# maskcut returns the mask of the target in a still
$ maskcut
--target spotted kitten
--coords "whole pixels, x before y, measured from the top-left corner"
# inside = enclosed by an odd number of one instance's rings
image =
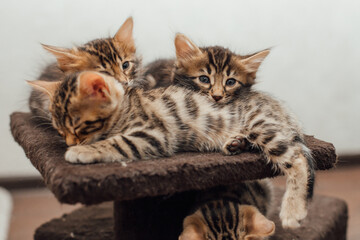
[[[303,135],[296,120],[282,107],[280,103],[263,93],[257,92],[251,89],[255,81],[257,70],[264,59],[269,53],[268,49],[251,55],[243,56],[235,54],[229,50],[222,47],[211,47],[199,48],[188,38],[182,34],[178,34],[175,39],[176,54],[177,58],[175,62],[168,60],[163,65],[172,70],[174,84],[199,92],[207,96],[210,101],[220,105],[232,105],[234,101],[243,101],[243,114],[241,134],[233,137],[233,141],[229,141],[224,153],[235,154],[255,148],[262,150],[269,160],[273,162],[288,178],[287,182],[288,186],[284,198],[281,214],[284,227],[299,227],[299,221],[305,217],[307,201],[312,198],[315,175],[312,157],[303,139]]]
[[[208,99],[206,95],[178,86],[173,86],[146,91],[139,89],[124,86],[109,75],[95,72],[84,72],[70,75],[62,82],[51,83],[42,81],[29,82],[35,87],[48,94],[51,99],[50,111],[52,115],[53,125],[64,138],[70,147],[65,154],[65,159],[70,162],[90,163],[98,161],[105,162],[121,162],[165,156],[170,156],[177,152],[184,151],[221,151],[227,155],[236,154],[240,152],[238,148],[233,148],[234,144],[239,139],[246,139],[251,143],[261,148],[267,159],[271,162],[287,176],[287,187],[282,204],[280,216],[284,227],[299,227],[299,221],[307,216],[307,198],[311,198],[313,190],[314,168],[310,152],[304,143],[303,136],[296,123],[277,101],[265,94],[253,90],[248,85],[241,88],[238,92],[238,97],[227,104],[216,104]],[[253,58],[237,63],[248,69],[259,64],[257,58]]]
[[[69,49],[51,46],[42,44],[43,48],[53,54],[57,59],[57,64],[51,64],[45,68],[39,79],[50,81],[58,81],[63,79],[65,75],[70,73],[87,70],[91,70],[104,73],[112,76],[119,81],[126,84],[129,83],[135,85],[146,87],[148,83],[140,80],[139,76],[139,72],[141,61],[136,55],[136,49],[132,34],[133,26],[133,21],[130,16],[123,24],[113,38],[102,38],[91,41],[83,45],[74,47]],[[33,90],[29,100],[29,105],[31,112],[35,115],[48,119],[51,117],[48,110],[49,106],[48,96],[40,91]]]
[[[271,207],[272,199],[272,191],[268,181],[263,180],[261,181],[250,181],[234,185],[218,187],[213,189],[208,193],[199,192],[199,197],[194,211],[184,219],[183,226],[183,230],[178,240],[245,240],[266,239],[275,232],[275,224],[266,218]]]

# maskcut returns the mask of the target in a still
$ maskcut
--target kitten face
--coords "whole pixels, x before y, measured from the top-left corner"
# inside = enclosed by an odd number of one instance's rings
[[[132,35],[133,23],[132,18],[128,18],[118,31],[113,38],[109,38],[99,39],[89,42],[84,45],[70,49],[55,47],[47,45],[43,45],[44,48],[57,57],[58,65],[60,69],[66,73],[70,73],[84,71],[88,70],[95,71],[110,75],[122,83],[128,83],[135,79],[140,61],[135,54],[136,51],[134,41]]]
[[[185,218],[183,225],[184,229],[179,238],[179,240],[260,240],[273,234],[275,229],[274,223],[261,214],[256,208],[250,205],[241,205],[231,202],[219,200],[203,205],[193,214]]]
[[[64,81],[60,82],[56,82],[34,81],[29,84],[46,93],[50,96],[51,101],[50,110],[52,117],[52,123],[54,127],[65,140],[68,146],[79,144],[88,144],[97,141],[107,129],[112,116],[123,97],[124,93],[124,89],[122,85],[111,77],[106,75],[95,72],[82,72],[68,75]]]
[[[184,35],[179,34],[176,36],[175,43],[177,58],[176,67],[174,79],[177,84],[202,92],[208,95],[211,100],[220,103],[226,103],[243,88],[249,87],[254,84],[254,80],[256,76],[256,72],[262,61],[268,54],[269,50],[263,51],[250,56],[241,56],[233,53],[227,49],[220,47],[213,47],[199,48]]]

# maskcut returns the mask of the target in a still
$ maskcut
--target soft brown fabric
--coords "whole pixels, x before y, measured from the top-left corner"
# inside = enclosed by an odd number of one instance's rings
[[[167,158],[134,162],[124,166],[119,163],[102,163],[87,165],[76,165],[68,163],[64,160],[64,154],[66,150],[66,146],[64,142],[54,129],[43,123],[36,120],[30,113],[17,113],[11,114],[11,130],[15,139],[23,148],[27,156],[42,175],[47,186],[53,192],[60,202],[67,203],[76,203],[93,204],[111,200],[130,200],[145,197],[150,197],[169,194],[191,190],[198,190],[220,185],[249,180],[275,176],[279,174],[271,165],[266,163],[261,154],[245,153],[234,156],[224,156],[219,153],[183,153]],[[334,146],[330,143],[324,142],[307,135],[306,139],[308,146],[312,151],[317,169],[324,170],[333,167],[337,159]]]
[[[68,214],[64,214],[62,217],[54,219],[40,226],[35,232],[34,239],[39,240],[108,240],[114,239],[114,233],[113,204],[109,203],[104,203],[97,206],[83,207]]]
[[[344,201],[334,198],[315,195],[313,202],[309,205],[309,215],[303,222],[301,228],[294,230],[286,230],[282,229],[278,216],[280,207],[281,199],[283,195],[283,191],[276,189],[274,210],[271,214],[270,218],[275,222],[276,226],[275,235],[268,240],[346,240],[346,233],[348,214],[347,206]],[[36,230],[35,236],[35,240],[61,240],[65,239],[84,240],[113,239],[115,236],[113,228],[113,208],[111,204],[106,203],[98,206],[86,207],[81,208],[68,215],[65,215],[60,218],[54,219],[44,224]],[[162,237],[158,237],[154,231],[148,227],[149,223],[145,223],[134,226],[137,236],[122,235],[117,239],[126,240],[176,240],[179,233],[173,231],[173,229],[181,229],[181,220],[180,226],[174,227],[168,222],[161,218],[154,219],[152,225],[158,225],[162,227]],[[117,225],[117,227],[129,225],[135,220],[135,216],[130,215],[124,222]],[[181,208],[176,215],[172,215],[173,219],[182,218],[183,213]],[[162,200],[161,204],[165,203]]]

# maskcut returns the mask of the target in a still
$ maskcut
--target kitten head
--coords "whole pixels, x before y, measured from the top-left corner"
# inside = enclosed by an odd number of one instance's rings
[[[254,84],[256,73],[261,63],[270,51],[266,50],[247,56],[236,55],[226,48],[216,46],[212,47],[199,48],[188,38],[182,34],[177,34],[175,39],[176,57],[177,55],[176,68],[174,78],[175,83],[201,92],[206,94],[214,101],[221,103],[226,103],[232,97],[238,94],[242,89],[247,88]]]
[[[54,127],[65,140],[68,146],[79,144],[88,144],[98,140],[101,136],[109,127],[113,114],[117,109],[124,96],[124,88],[120,83],[110,76],[96,72],[89,72],[74,73],[67,75],[64,81],[58,82],[51,82],[38,80],[29,82],[33,87],[45,93],[50,97],[51,103],[49,109],[52,116],[52,123]]]
[[[249,205],[241,205],[230,202],[221,201],[223,204],[216,202],[220,204],[213,203],[204,205],[193,214],[186,217],[183,224],[183,231],[178,240],[261,240],[273,234],[275,230],[275,224],[260,213],[257,208]]]
[[[134,40],[132,35],[133,25],[133,21],[130,16],[123,24],[113,38],[104,38],[91,41],[82,46],[73,47],[69,49],[51,46],[42,44],[43,48],[50,52],[57,58],[58,66],[64,73],[70,73],[84,71],[88,70],[100,72],[112,76],[122,83],[129,83],[137,77],[137,72],[140,61],[135,55],[136,50]]]

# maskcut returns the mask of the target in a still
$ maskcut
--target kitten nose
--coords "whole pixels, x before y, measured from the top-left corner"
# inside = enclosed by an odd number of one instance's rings
[[[224,97],[222,96],[216,96],[214,95],[212,96],[213,98],[216,102],[222,99]]]
[[[77,139],[70,135],[67,135],[65,139],[65,141],[68,146],[72,146],[78,144],[78,143]]]

